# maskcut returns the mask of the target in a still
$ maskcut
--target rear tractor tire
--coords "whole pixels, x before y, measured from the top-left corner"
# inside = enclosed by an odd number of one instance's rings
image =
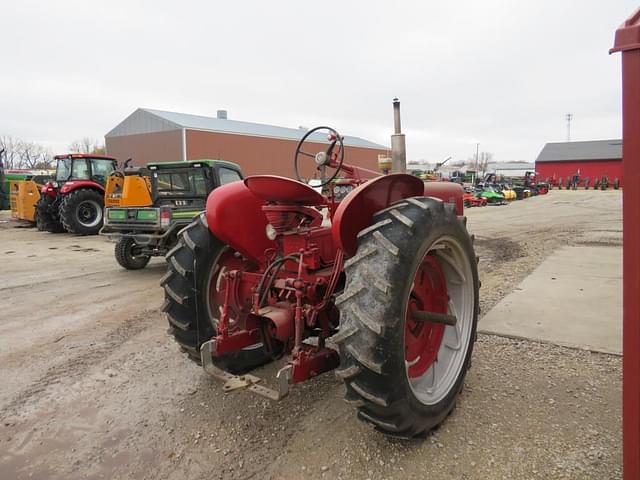
[[[150,260],[150,256],[148,255],[141,254],[137,252],[140,248],[132,238],[126,237],[122,237],[117,242],[114,249],[115,257],[119,265],[128,270],[136,270],[145,268]]]
[[[60,206],[60,219],[66,230],[71,233],[82,235],[97,235],[102,227],[103,223],[104,197],[102,193],[96,190],[85,188],[81,188],[65,195]]]
[[[63,233],[65,230],[61,222],[53,216],[50,210],[51,208],[52,200],[48,197],[43,196],[36,204],[35,221],[36,219],[36,227],[38,231],[44,231],[52,233]]]
[[[205,216],[202,214],[179,233],[177,243],[166,255],[168,270],[160,283],[165,292],[165,300],[162,310],[166,312],[169,324],[169,332],[180,346],[196,363],[200,363],[200,349],[202,344],[215,336],[221,305],[216,302],[224,283],[220,277],[224,270],[232,266],[234,261],[238,262],[231,249],[215,237],[208,229]],[[271,360],[260,343],[257,345],[213,359],[217,366],[232,373],[244,373]]]
[[[386,434],[402,438],[420,437],[440,424],[453,409],[469,366],[476,336],[479,280],[472,239],[466,229],[464,218],[457,217],[454,206],[432,198],[417,197],[399,201],[374,216],[374,224],[360,232],[357,253],[345,262],[346,284],[344,293],[335,300],[341,312],[341,329],[332,339],[339,347],[341,364],[336,373],[346,384],[346,401],[357,407],[358,417]],[[457,318],[454,326],[442,322],[442,318]],[[440,321],[431,321],[435,315]]]

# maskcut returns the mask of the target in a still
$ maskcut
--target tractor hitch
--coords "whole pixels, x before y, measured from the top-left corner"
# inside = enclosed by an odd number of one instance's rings
[[[202,344],[201,349],[201,359],[204,370],[215,379],[224,382],[223,387],[223,392],[228,393],[241,389],[245,389],[271,400],[278,401],[288,395],[289,391],[289,384],[291,377],[292,366],[288,365],[279,370],[276,377],[278,385],[277,390],[259,384],[263,379],[249,374],[241,375],[235,375],[225,371],[214,365],[213,361],[213,357],[216,351],[216,340],[213,339]]]
[[[335,350],[328,348],[320,348],[309,345],[304,345],[295,351],[288,364],[279,370],[276,376],[277,389],[273,389],[260,384],[262,379],[251,374],[234,375],[218,367],[213,363],[213,359],[217,354],[217,341],[215,338],[202,344],[200,352],[202,365],[206,373],[218,380],[223,382],[223,392],[228,393],[242,389],[247,390],[274,401],[278,401],[288,395],[291,384],[299,383],[336,368],[339,364],[339,356]]]

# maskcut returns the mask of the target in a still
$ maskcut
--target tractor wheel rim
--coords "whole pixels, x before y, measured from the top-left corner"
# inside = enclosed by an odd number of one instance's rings
[[[143,258],[147,256],[141,253],[142,247],[132,240],[133,241],[130,241],[127,249],[128,251],[129,256],[134,259]]]
[[[102,208],[95,200],[86,200],[77,205],[76,211],[76,217],[82,226],[89,228],[99,225],[102,220]]]
[[[474,281],[472,271],[464,248],[456,238],[445,236],[438,239],[426,253],[414,276],[413,287],[408,299],[405,320],[404,344],[405,350],[405,370],[408,382],[416,398],[425,405],[435,405],[449,394],[457,381],[467,355],[473,326],[474,310]],[[411,316],[413,310],[424,310],[437,313],[454,315],[457,319],[456,325],[452,326],[430,322],[415,322]]]

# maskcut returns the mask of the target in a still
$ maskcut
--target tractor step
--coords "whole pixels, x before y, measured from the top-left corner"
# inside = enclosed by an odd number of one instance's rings
[[[289,394],[289,384],[292,370],[292,366],[288,365],[279,370],[276,377],[278,385],[278,390],[274,389],[258,384],[263,380],[253,375],[235,375],[225,371],[214,365],[213,360],[214,353],[216,352],[216,340],[213,339],[202,344],[200,352],[201,356],[202,365],[205,371],[214,378],[225,383],[222,388],[225,393],[229,393],[238,390],[245,389],[264,397],[277,402]]]

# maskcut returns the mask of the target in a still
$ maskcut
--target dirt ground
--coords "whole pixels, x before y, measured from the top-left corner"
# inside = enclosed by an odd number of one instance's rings
[[[466,386],[455,411],[439,429],[423,441],[404,442],[387,438],[357,420],[351,407],[342,401],[343,385],[330,373],[293,388],[290,396],[276,404],[244,392],[223,395],[219,385],[182,354],[166,333],[167,322],[159,310],[163,295],[157,283],[165,270],[164,260],[154,259],[146,270],[129,273],[116,266],[112,244],[103,239],[49,234],[15,226],[2,211],[0,222],[0,479],[129,479],[246,479],[250,478],[439,479],[608,479],[621,478],[621,358],[538,343],[479,335]],[[621,192],[554,191],[547,195],[503,206],[468,209],[469,229],[475,236],[480,259],[482,312],[488,311],[556,248],[566,244],[621,245]],[[259,377],[274,377],[277,364],[258,370]]]

